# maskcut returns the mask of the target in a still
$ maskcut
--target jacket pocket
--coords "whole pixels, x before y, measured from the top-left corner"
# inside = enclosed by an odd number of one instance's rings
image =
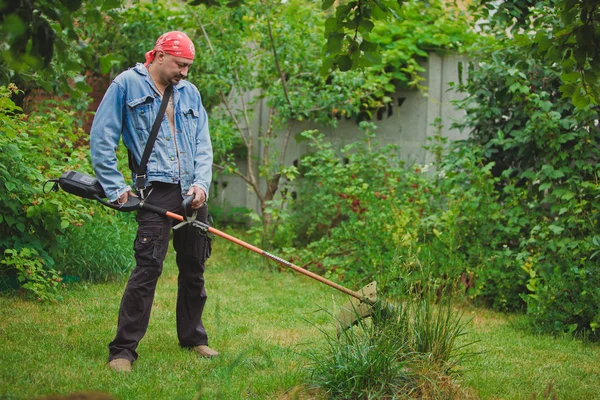
[[[154,114],[152,110],[152,105],[155,99],[154,96],[148,95],[127,102],[129,108],[129,112],[132,118],[134,126],[140,135],[143,132],[148,135],[154,122]]]
[[[190,108],[191,109],[184,110],[182,114],[183,118],[183,124],[188,135],[192,141],[191,143],[195,144],[195,140],[196,132],[197,131],[200,118],[200,112],[197,110]]]

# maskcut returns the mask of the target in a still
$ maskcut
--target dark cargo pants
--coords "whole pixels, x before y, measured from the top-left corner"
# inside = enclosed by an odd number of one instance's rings
[[[116,358],[124,358],[134,362],[138,356],[136,349],[147,330],[156,286],[168,248],[171,228],[179,222],[145,210],[137,210],[138,230],[134,245],[136,265],[125,288],[120,307],[116,337],[109,345],[109,361]],[[202,322],[202,314],[207,299],[204,283],[205,260],[210,256],[211,246],[210,239],[201,231],[188,225],[173,231],[173,243],[176,253],[176,260],[179,271],[176,313],[177,332],[180,346],[189,347],[200,345],[208,345],[208,338]],[[151,194],[145,199],[149,203],[179,214],[184,213],[181,207],[182,199],[180,185],[153,182]],[[207,223],[207,208],[204,204],[198,211],[197,219]]]

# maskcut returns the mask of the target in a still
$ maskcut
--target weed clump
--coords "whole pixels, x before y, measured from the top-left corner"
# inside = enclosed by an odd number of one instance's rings
[[[332,398],[341,399],[440,398],[470,398],[469,393],[459,386],[453,378],[457,366],[470,354],[466,347],[470,344],[462,338],[466,333],[466,323],[461,314],[453,310],[450,297],[440,299],[427,290],[420,293],[408,292],[399,298],[376,302],[373,313],[369,319],[359,321],[355,327],[343,331],[338,336],[321,330],[326,338],[324,346],[311,351],[310,379],[312,384],[324,391]]]

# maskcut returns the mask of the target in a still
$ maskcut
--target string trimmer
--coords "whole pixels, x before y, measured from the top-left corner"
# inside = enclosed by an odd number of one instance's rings
[[[187,215],[188,206],[193,197],[189,196],[184,199],[183,206],[185,217],[156,206],[138,198],[130,196],[127,203],[121,205],[108,202],[101,186],[97,179],[82,173],[69,171],[62,174],[59,179],[49,181],[54,183],[52,189],[57,191],[59,186],[67,192],[83,198],[93,199],[111,208],[126,212],[143,209],[156,213],[181,222],[176,228],[189,224],[196,228],[223,238],[293,270],[329,286],[352,297],[350,301],[343,306],[338,317],[338,332],[350,327],[363,318],[371,316],[373,312],[373,306],[377,300],[376,281],[371,282],[359,291],[354,291],[296,265],[270,253],[195,219],[195,215]]]

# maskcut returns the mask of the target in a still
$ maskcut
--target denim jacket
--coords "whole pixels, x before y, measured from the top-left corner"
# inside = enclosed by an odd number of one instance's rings
[[[116,152],[121,136],[125,147],[130,150],[139,164],[150,132],[160,106],[161,98],[144,64],[139,63],[134,67],[117,76],[107,90],[95,115],[90,134],[90,142],[92,163],[97,178],[110,201],[115,201],[125,192],[130,190],[122,174],[118,171]],[[182,80],[173,89],[173,103],[176,129],[173,136],[167,117],[163,118],[161,126],[147,165],[147,183],[153,181],[172,183],[180,183],[182,194],[186,194],[190,186],[198,186],[208,195],[212,177],[212,164],[213,158],[212,147],[209,135],[207,114],[202,104],[198,89],[192,83]]]

